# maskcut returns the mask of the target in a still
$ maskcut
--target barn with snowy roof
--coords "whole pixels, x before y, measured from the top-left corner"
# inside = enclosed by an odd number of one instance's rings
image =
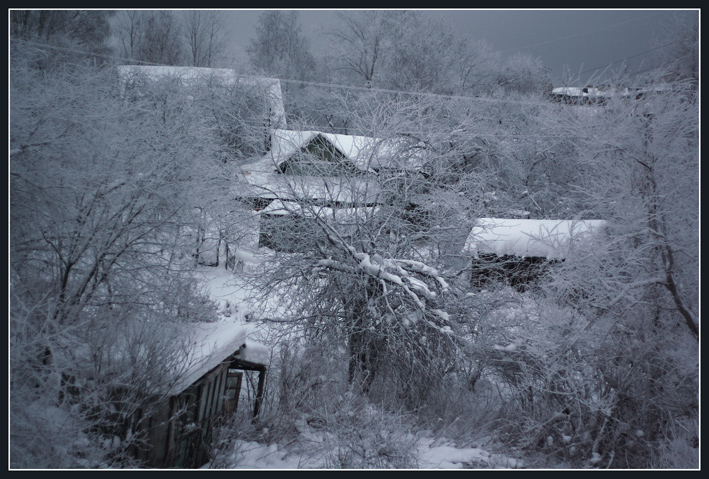
[[[178,363],[173,365],[174,379],[153,393],[161,398],[156,407],[148,414],[140,409],[130,420],[135,428],[134,434],[142,434],[144,438],[140,445],[132,448],[132,453],[148,467],[165,468],[197,468],[208,461],[214,425],[221,418],[234,413],[238,404],[243,375],[246,370],[258,372],[258,383],[254,404],[254,416],[258,415],[262,404],[265,376],[269,359],[269,351],[264,345],[248,340],[246,330],[237,323],[189,323],[185,324],[163,324],[156,327],[167,335],[188,339],[183,345],[184,353]]]
[[[554,220],[479,218],[472,229],[464,245],[463,254],[471,257],[471,285],[479,287],[494,282],[510,285],[522,292],[534,283],[551,264],[563,261],[572,254],[579,245],[601,233],[607,223],[603,220]]]

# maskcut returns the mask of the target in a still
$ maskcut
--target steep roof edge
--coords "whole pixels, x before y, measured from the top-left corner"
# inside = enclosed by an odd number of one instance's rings
[[[253,354],[247,360],[256,363],[268,360],[267,353],[268,351],[266,347],[247,339],[247,329],[235,323],[188,323],[180,326],[190,340],[189,348],[184,359],[184,370],[180,372],[178,379],[172,384],[167,392],[168,397],[181,393],[220,364],[230,359],[239,351],[244,349],[244,345],[249,345],[250,351],[267,351],[264,354]]]

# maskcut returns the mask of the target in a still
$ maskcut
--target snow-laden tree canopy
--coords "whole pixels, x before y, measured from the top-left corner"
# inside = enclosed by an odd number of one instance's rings
[[[276,128],[286,128],[286,118],[280,80],[276,78],[256,77],[248,77],[240,75],[233,69],[220,68],[169,66],[120,65],[116,67],[120,83],[120,91],[125,92],[127,85],[132,81],[142,78],[154,81],[165,79],[177,79],[185,86],[219,85],[229,87],[257,88],[263,90],[265,101],[265,106],[269,112],[269,124]]]

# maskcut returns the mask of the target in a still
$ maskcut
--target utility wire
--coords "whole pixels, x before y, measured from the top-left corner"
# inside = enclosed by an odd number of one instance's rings
[[[517,104],[531,106],[550,106],[549,102],[481,97],[477,96],[455,95],[424,92],[405,91],[365,86],[344,85],[340,84],[317,82],[302,80],[275,78],[282,83],[346,90],[350,90],[381,93],[400,95],[419,96],[446,99],[456,99],[468,101],[474,101],[497,104]],[[194,67],[170,65],[148,62],[112,55],[101,54],[70,48],[57,46],[19,39],[12,40],[18,42],[39,47],[105,58],[117,61],[137,63],[147,66],[182,67],[185,68],[199,68]],[[247,75],[238,75],[239,78],[260,80],[262,77]]]
[[[455,99],[479,101],[491,103],[519,104],[532,106],[553,107],[557,105],[552,102],[538,102],[534,101],[476,97],[419,92],[414,92],[368,87],[360,87],[356,86],[286,79],[278,79],[282,83],[302,84],[319,87],[372,92],[378,92],[401,95],[424,96],[435,97],[447,99]],[[148,66],[160,66],[169,67],[174,66],[142,61],[113,55],[99,54],[76,49],[45,44],[19,39],[14,40],[34,46],[104,58],[119,61],[138,63]],[[480,133],[475,136],[481,138],[566,138],[566,135],[532,134],[506,133]],[[352,128],[338,127],[330,127],[329,130],[348,131]],[[250,79],[259,79],[264,77],[237,75],[241,78]],[[406,134],[417,134],[421,132],[399,132]],[[254,126],[262,125],[246,121]],[[587,106],[583,109],[593,108]]]
[[[90,56],[98,57],[115,60],[119,60],[129,62],[142,64],[148,66],[167,66],[161,64],[137,60],[130,58],[121,57],[114,55],[101,54],[89,51],[57,46],[43,43],[39,43],[22,39],[16,38],[11,40],[11,42],[17,42],[38,47],[42,47],[62,51]]]
[[[313,86],[326,88],[395,94],[399,95],[420,96],[449,99],[471,100],[476,101],[494,103],[515,103],[527,105],[548,105],[544,102],[537,102],[522,100],[491,98],[423,92],[406,91],[364,86],[346,85],[331,83],[315,82],[303,80],[297,80],[272,77],[267,78],[277,78],[281,83]],[[48,48],[56,50],[82,54],[120,61],[142,64],[146,66],[183,67],[187,66],[169,65],[140,61],[128,58],[111,55],[100,54],[63,47],[23,40],[13,40],[35,46]],[[248,79],[259,79],[265,77],[260,77],[248,75],[237,75],[241,78]]]
[[[592,68],[579,73],[579,75],[591,72],[591,71],[595,71],[602,68],[606,68],[616,63],[623,62],[636,57],[664,48],[673,44],[678,41],[673,41],[648,50],[642,52],[631,56],[626,57],[620,60],[617,60],[606,65],[601,66]]]

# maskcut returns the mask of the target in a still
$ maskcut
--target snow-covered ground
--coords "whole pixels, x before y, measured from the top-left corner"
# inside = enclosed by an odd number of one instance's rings
[[[333,467],[333,462],[337,455],[337,442],[326,433],[310,427],[304,423],[299,428],[302,440],[284,445],[234,439],[228,449],[219,459],[219,465],[208,463],[202,468],[218,467],[232,469],[325,469]],[[522,460],[488,451],[483,447],[490,446],[488,436],[467,447],[457,447],[451,439],[435,438],[429,431],[423,431],[414,436],[409,432],[403,430],[395,434],[404,442],[413,446],[413,469],[450,469],[477,468],[514,469],[524,467]],[[245,328],[250,339],[258,339],[263,331],[264,326],[257,321],[260,309],[259,304],[250,297],[242,277],[221,267],[203,267],[198,270],[198,278],[210,296],[217,304],[222,321],[237,323]],[[318,453],[304,452],[303,446],[297,446],[300,441],[318,445]]]
[[[445,439],[424,436],[415,440],[415,452],[417,466],[410,469],[464,469],[468,468],[485,469],[517,469],[525,467],[523,461],[503,455],[492,453],[480,447],[456,447],[453,442]],[[240,441],[234,441],[230,455],[221,459],[221,466],[233,469],[326,469],[330,467],[328,459],[336,456],[336,451],[323,451],[316,456],[293,451],[275,444],[262,444],[252,441]],[[210,468],[212,464],[208,463],[203,468]]]
[[[219,267],[213,267],[203,266],[198,269],[196,274],[198,279],[210,297],[217,305],[221,321],[236,321],[252,332],[256,331],[257,327],[256,323],[252,321],[258,312],[258,304],[251,299],[245,283],[238,275],[220,265]]]

